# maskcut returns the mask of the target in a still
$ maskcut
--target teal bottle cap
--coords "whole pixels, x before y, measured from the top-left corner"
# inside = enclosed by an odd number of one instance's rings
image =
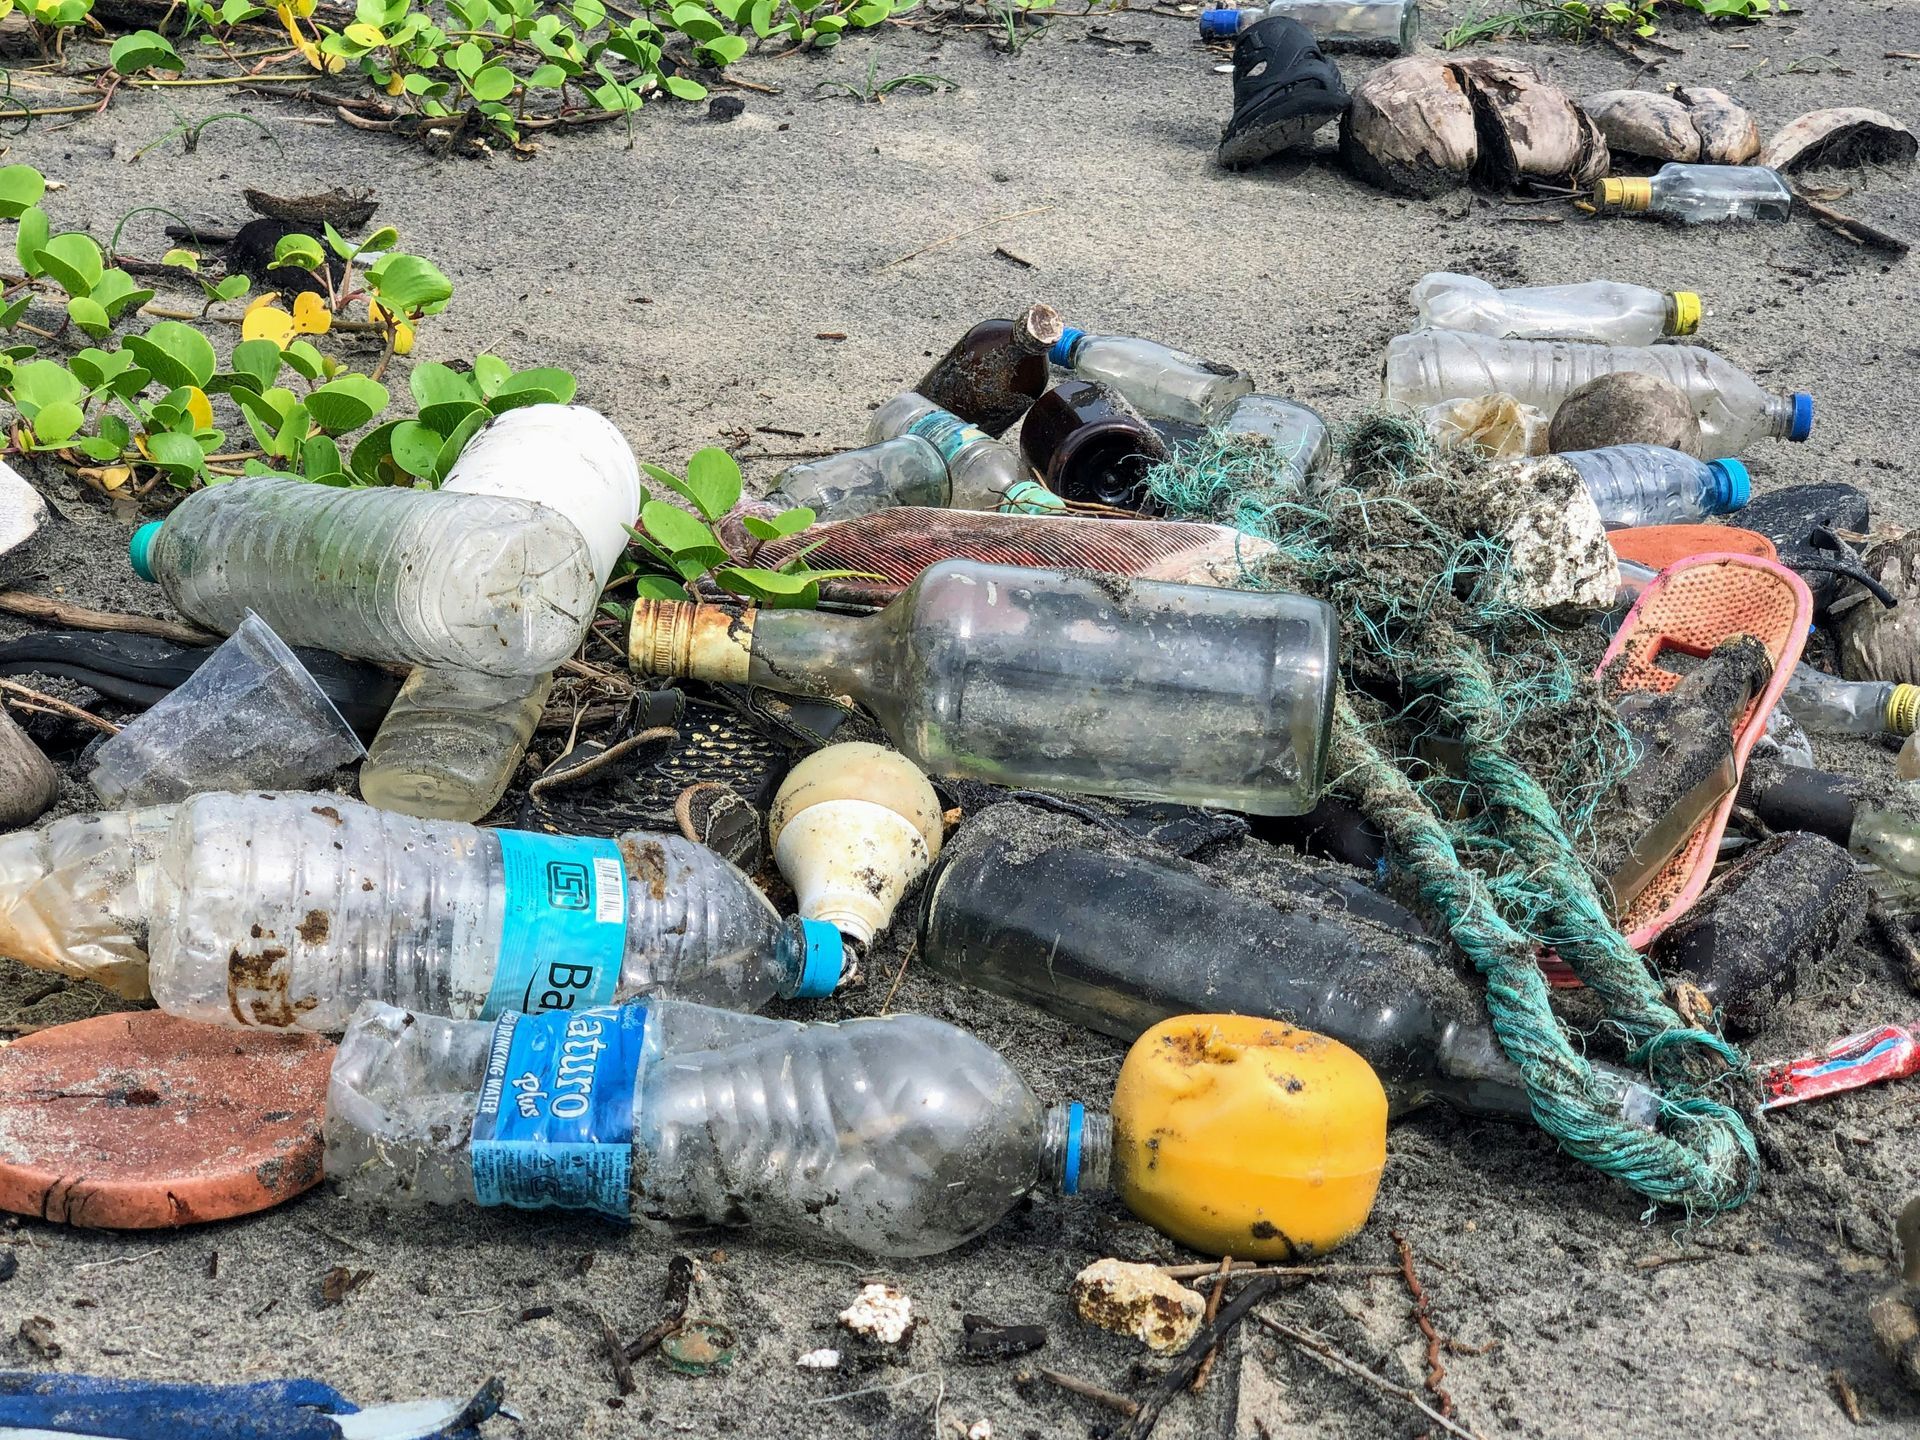
[[[153,544],[164,522],[150,522],[139,527],[134,531],[129,544],[129,557],[133,570],[143,580],[152,582],[156,579],[151,567],[151,552]]]
[[[800,918],[802,953],[798,979],[790,998],[824,998],[833,994],[843,976],[844,940],[839,929],[829,922]]]
[[[1726,513],[1741,509],[1748,504],[1751,492],[1750,473],[1742,461],[1731,458],[1724,458],[1706,462],[1719,481],[1716,513]]]

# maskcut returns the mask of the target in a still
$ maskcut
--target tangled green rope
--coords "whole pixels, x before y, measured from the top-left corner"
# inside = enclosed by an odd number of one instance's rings
[[[1273,553],[1243,559],[1244,584],[1319,595],[1340,613],[1347,692],[1338,704],[1333,743],[1335,781],[1383,831],[1415,894],[1486,980],[1488,1009],[1502,1048],[1524,1075],[1535,1119],[1570,1154],[1654,1200],[1699,1213],[1733,1209],[1750,1195],[1758,1158],[1744,1118],[1711,1091],[1744,1083],[1745,1063],[1735,1047],[1681,1018],[1609,917],[1581,852],[1608,792],[1631,765],[1631,745],[1584,664],[1567,652],[1588,636],[1556,628],[1512,600],[1505,546],[1473,531],[1474,515],[1450,507],[1459,462],[1436,452],[1414,425],[1380,418],[1359,425],[1343,445],[1348,475],[1304,488],[1269,448],[1214,441],[1180,448],[1147,482],[1170,514],[1218,520],[1273,546]],[[1663,1091],[1657,1130],[1624,1116],[1619,1082],[1589,1065],[1556,1015],[1537,959],[1541,946],[1553,947],[1601,1001],[1632,1062],[1644,1064]],[[1456,763],[1434,763],[1434,741],[1458,748]]]

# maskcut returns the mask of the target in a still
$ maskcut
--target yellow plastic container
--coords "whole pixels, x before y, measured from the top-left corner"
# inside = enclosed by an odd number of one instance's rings
[[[1230,1014],[1170,1018],[1146,1032],[1133,1044],[1118,1079],[1112,1107],[1114,1188],[1133,1212],[1177,1240],[1202,1252],[1248,1259],[1289,1260],[1319,1256],[1361,1230],[1373,1204],[1385,1161],[1386,1097],[1378,1079],[1361,1056],[1336,1041],[1271,1020]]]

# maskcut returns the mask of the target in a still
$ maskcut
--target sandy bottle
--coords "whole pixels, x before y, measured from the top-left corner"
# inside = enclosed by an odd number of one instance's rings
[[[930,774],[1281,814],[1310,810],[1320,789],[1336,679],[1337,622],[1328,606],[1308,598],[947,560],[931,567],[875,617],[848,618],[801,610],[727,611],[678,602],[636,604],[629,657],[636,672],[747,683],[793,694],[853,696],[872,711],[896,746]]]
[[[1920,686],[1888,681],[1848,681],[1801,662],[1795,667],[1781,699],[1781,705],[1803,729],[1812,734],[1879,735],[1907,736],[1914,733],[1920,716]]]
[[[1254,380],[1247,372],[1211,362],[1156,342],[1135,337],[1092,335],[1068,326],[1051,350],[1052,364],[1082,379],[1103,382],[1119,393],[1144,416],[1200,426],[1210,425],[1233,401],[1251,392]]]
[[[1422,326],[1476,333],[1496,338],[1561,339],[1616,345],[1650,345],[1663,338],[1694,334],[1701,314],[1701,299],[1695,292],[1662,292],[1641,286],[1596,280],[1579,284],[1498,288],[1477,277],[1434,271],[1414,285],[1411,296]]]
[[[1036,303],[1015,320],[994,319],[973,326],[929,371],[912,390],[996,438],[1015,424],[1051,382],[1047,353],[1063,332],[1061,317],[1051,307]]]
[[[1019,454],[1010,446],[910,390],[881,405],[870,420],[868,436],[870,444],[911,434],[930,443],[943,459],[950,481],[946,504],[961,509],[1047,515],[1065,510],[1064,502],[1035,480]]]

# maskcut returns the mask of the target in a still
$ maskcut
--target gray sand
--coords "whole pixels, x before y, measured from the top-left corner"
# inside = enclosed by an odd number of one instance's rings
[[[751,481],[764,485],[789,453],[857,444],[868,412],[974,320],[1044,297],[1082,326],[1145,334],[1250,366],[1262,384],[1352,420],[1375,393],[1383,343],[1408,321],[1407,287],[1425,269],[1464,269],[1510,284],[1602,276],[1706,293],[1705,339],[1778,387],[1818,395],[1815,443],[1757,449],[1757,485],[1835,478],[1867,486],[1883,519],[1915,524],[1909,382],[1920,343],[1913,270],[1806,224],[1682,233],[1646,223],[1563,220],[1458,195],[1430,203],[1395,199],[1303,162],[1236,178],[1210,163],[1229,91],[1184,19],[1062,19],[1015,57],[988,51],[984,31],[897,29],[820,58],[748,59],[739,72],[782,93],[749,93],[744,117],[712,125],[699,107],[653,106],[627,136],[609,126],[552,140],[531,163],[440,162],[381,137],[293,122],[311,109],[218,91],[119,96],[105,117],[11,141],[9,153],[68,183],[51,201],[58,222],[105,234],[139,203],[232,220],[243,183],[289,195],[337,183],[378,189],[383,219],[455,278],[453,307],[421,328],[419,359],[494,350],[518,364],[566,364],[646,458],[676,463],[702,444],[739,442]],[[1039,1199],[959,1254],[894,1265],[759,1246],[743,1234],[671,1239],[538,1215],[365,1213],[321,1191],[260,1218],[164,1235],[87,1234],[22,1220],[0,1229],[20,1268],[0,1289],[0,1337],[34,1314],[53,1319],[62,1368],[182,1379],[318,1375],[365,1402],[463,1390],[497,1372],[532,1436],[939,1434],[989,1417],[997,1436],[1085,1435],[1113,1422],[1107,1411],[959,1356],[962,1311],[1050,1327],[1039,1363],[1136,1393],[1152,1370],[1132,1344],[1079,1326],[1064,1296],[1073,1273],[1098,1256],[1187,1258],[1113,1204]],[[1396,1127],[1374,1221],[1340,1260],[1390,1262],[1393,1230],[1413,1241],[1438,1326],[1464,1347],[1442,1357],[1459,1414],[1482,1436],[1840,1436],[1852,1433],[1827,1377],[1845,1371],[1870,1422],[1920,1434],[1920,1401],[1896,1388],[1870,1345],[1866,1304],[1892,1278],[1890,1220],[1920,1173],[1913,1083],[1787,1113],[1770,1126],[1785,1160],[1746,1209],[1690,1234],[1529,1132],[1431,1113]],[[1755,28],[1668,27],[1683,52],[1640,81],[1722,84],[1773,126],[1815,106],[1866,103],[1920,121],[1916,68],[1882,53],[1920,50],[1920,9],[1854,0]],[[1424,1428],[1413,1410],[1253,1333],[1200,1395],[1171,1405],[1161,1435],[1407,1437]],[[920,979],[910,965],[891,1003],[955,1019],[1009,1053],[1045,1100],[1105,1098],[1120,1049],[1019,1009]],[[644,1360],[637,1393],[619,1402],[587,1304],[629,1337],[653,1322],[669,1255],[701,1258],[694,1312],[734,1327],[741,1347],[730,1373],[691,1380]],[[1376,1369],[1417,1387],[1425,1367],[1399,1279],[1346,1279],[1288,1293],[1273,1306]],[[162,612],[156,593],[126,578],[123,521],[59,482],[46,486],[62,517],[29,586],[85,603]],[[1785,1055],[1917,1008],[1876,950],[1834,955],[1754,1051]],[[924,1320],[904,1364],[854,1358],[834,1373],[796,1369],[800,1353],[839,1342],[832,1320],[869,1272],[905,1286]],[[1600,47],[1517,47],[1576,93],[1635,83],[1638,66]],[[936,98],[900,92],[879,107],[812,98],[818,79],[863,80],[871,56],[880,78],[930,69],[963,87]],[[1920,235],[1920,195],[1907,175],[1857,174],[1842,209]],[[44,994],[45,979],[0,964],[0,1014],[38,1024],[101,1006],[94,993]],[[284,154],[239,125],[216,126],[192,156],[170,144],[127,163],[169,125],[238,104],[268,123]],[[901,960],[896,943],[836,1010],[880,1010]],[[374,1272],[341,1306],[323,1307],[319,1279],[337,1264]],[[160,253],[159,216],[131,222],[124,249]],[[1858,744],[1839,751],[1849,766],[1890,774],[1886,751]],[[0,1339],[0,1364],[46,1364],[23,1343]],[[1430,14],[1428,39],[1469,12]],[[1374,62],[1344,59],[1350,83]]]

